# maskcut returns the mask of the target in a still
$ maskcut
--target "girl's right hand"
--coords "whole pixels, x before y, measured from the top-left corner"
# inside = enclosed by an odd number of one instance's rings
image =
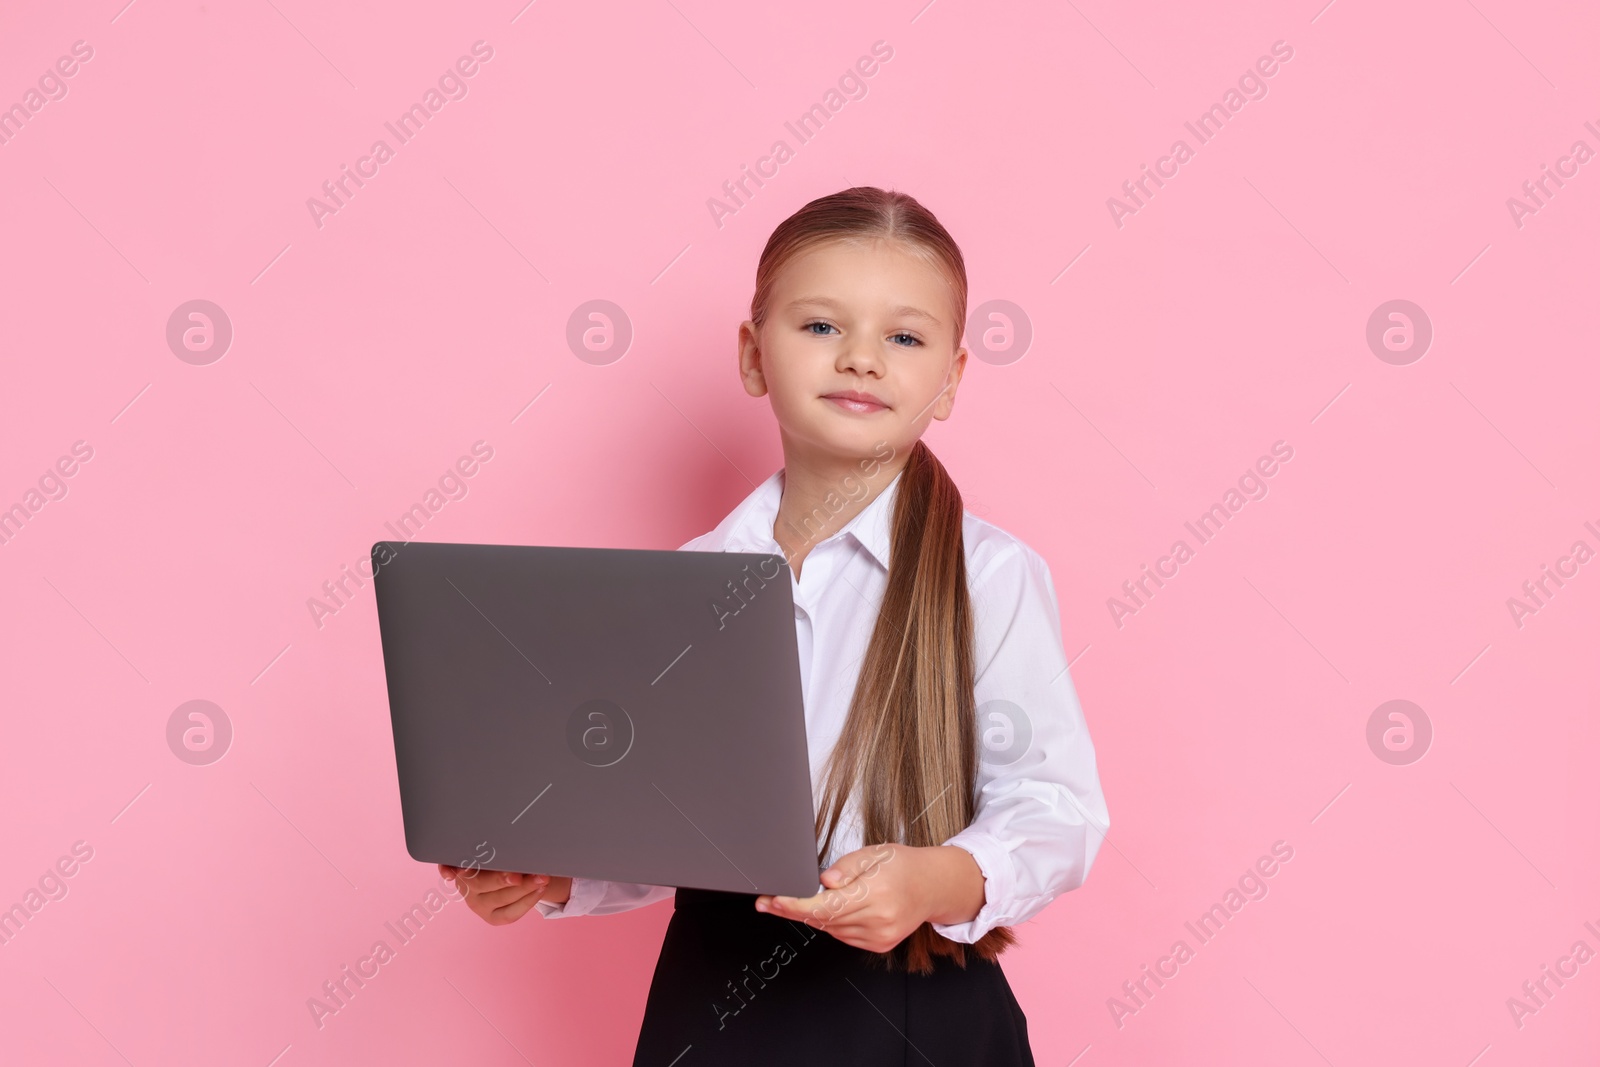
[[[541,900],[552,903],[565,903],[571,894],[571,877],[463,868],[439,864],[440,877],[454,881],[471,911],[493,925],[504,925],[515,921],[531,910]]]

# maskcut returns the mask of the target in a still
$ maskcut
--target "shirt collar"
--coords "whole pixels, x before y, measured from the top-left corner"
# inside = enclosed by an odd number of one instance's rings
[[[712,542],[723,551],[767,552],[781,555],[783,551],[772,534],[783,490],[785,470],[781,467],[748,495],[713,532]],[[837,530],[825,532],[815,544],[837,535],[848,535],[869,552],[886,571],[889,567],[894,503],[904,472],[903,467],[868,505]]]

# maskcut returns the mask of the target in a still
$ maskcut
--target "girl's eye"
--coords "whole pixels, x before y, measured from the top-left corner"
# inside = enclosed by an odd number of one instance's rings
[[[825,331],[837,329],[830,323],[818,320],[803,324],[802,329],[816,336],[827,336]],[[906,332],[901,332],[890,336],[893,339],[898,340],[903,339],[902,347],[922,346],[923,342],[913,335]],[[812,328],[821,327],[821,332]]]

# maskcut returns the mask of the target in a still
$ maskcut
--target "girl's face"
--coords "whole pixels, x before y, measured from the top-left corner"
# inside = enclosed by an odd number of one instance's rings
[[[825,465],[874,455],[881,441],[893,446],[896,457],[905,456],[932,420],[949,418],[968,352],[958,344],[963,325],[955,321],[953,294],[940,269],[897,240],[830,240],[793,258],[776,279],[767,318],[758,334],[749,320],[740,327],[740,367],[746,390],[752,396],[768,395],[784,441],[785,457]],[[867,394],[853,401],[849,394]]]

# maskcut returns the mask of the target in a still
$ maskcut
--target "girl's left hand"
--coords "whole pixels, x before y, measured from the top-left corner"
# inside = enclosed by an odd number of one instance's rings
[[[848,853],[819,876],[825,890],[809,898],[763,895],[757,897],[755,909],[822,928],[843,942],[872,952],[887,952],[955,901],[971,901],[974,885],[977,899],[969,920],[982,905],[984,886],[981,872],[968,852],[952,846],[922,848],[887,842]],[[956,911],[968,910],[958,903]]]

